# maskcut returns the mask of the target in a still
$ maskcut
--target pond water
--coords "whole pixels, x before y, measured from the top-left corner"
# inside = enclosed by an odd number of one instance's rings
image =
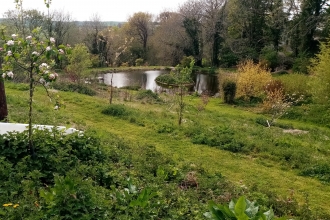
[[[162,70],[150,70],[146,71],[132,71],[128,72],[108,73],[103,75],[103,80],[106,85],[111,85],[111,77],[112,79],[112,86],[119,88],[127,86],[138,86],[144,89],[151,90],[155,92],[161,91],[166,89],[159,85],[155,82],[156,77],[162,74],[168,73],[168,71]],[[201,74],[196,74],[194,77],[195,85],[193,91],[200,93],[207,91],[214,94],[218,92],[218,81],[216,76],[213,76]]]

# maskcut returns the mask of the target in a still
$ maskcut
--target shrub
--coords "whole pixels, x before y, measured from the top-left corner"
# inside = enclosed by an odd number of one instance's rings
[[[191,62],[193,62],[191,61],[195,59],[191,56],[187,56],[189,57],[185,56],[181,59],[180,64],[182,65],[180,65],[182,68],[189,67]]]
[[[278,60],[278,55],[276,50],[272,47],[266,47],[264,48],[263,48],[259,57],[259,61],[264,65],[266,66],[264,67],[271,68],[273,71],[277,67],[279,63]]]
[[[144,60],[141,58],[139,58],[135,60],[135,65],[137,66],[141,66],[142,65]]]
[[[313,100],[315,103],[322,104],[330,105],[330,96],[329,98],[330,90],[330,69],[329,65],[330,55],[330,41],[329,41],[325,43],[322,43],[320,47],[321,49],[320,53],[315,56],[317,57],[311,60],[312,65],[310,69],[313,76],[311,82],[311,90],[310,90],[313,96]]]
[[[143,100],[152,101],[161,101],[161,100],[158,95],[158,94],[153,92],[150,90],[141,90],[136,94],[136,98],[140,100],[145,99]]]
[[[263,110],[267,113],[275,114],[279,114],[283,112],[285,109],[285,99],[283,91],[283,86],[280,80],[272,80],[271,82],[266,85],[265,89],[266,95],[265,99],[263,101]]]
[[[220,53],[219,56],[220,56],[219,58],[221,67],[225,67],[225,68],[229,67],[233,67],[237,65],[239,61],[239,57],[229,48],[223,48]]]
[[[166,84],[172,85],[177,83],[177,81],[174,76],[173,74],[162,74],[158,76],[155,80],[156,82]]]
[[[91,96],[95,96],[96,94],[96,92],[88,86],[83,84],[70,83],[62,82],[54,82],[53,84],[52,82],[52,87],[55,89],[62,91],[76,92],[82,94],[88,95]]]
[[[172,124],[166,123],[164,123],[157,126],[157,132],[160,133],[172,133],[175,129],[174,125]]]
[[[123,62],[123,64],[122,62],[120,66],[123,67],[129,67],[130,66],[128,62]]]
[[[308,75],[296,73],[292,73],[294,74],[284,74],[276,78],[278,79],[282,82],[283,88],[285,94],[295,94],[299,96],[305,96],[305,98],[310,97],[311,94],[310,94],[308,82],[311,80],[311,77]]]
[[[320,163],[310,166],[306,166],[300,173],[301,175],[306,176],[315,177],[322,181],[329,182],[330,182],[330,166],[328,163],[322,162],[324,163]]]
[[[309,67],[311,63],[310,61],[310,57],[306,54],[302,54],[294,60],[293,66],[292,68],[293,72],[298,72],[306,74],[308,73],[308,67]]]
[[[129,111],[125,105],[115,104],[111,104],[113,105],[110,105],[104,109],[103,109],[101,113],[107,115],[118,117],[125,116],[129,115]]]
[[[232,81],[228,81],[228,80],[224,82],[222,86],[223,90],[224,98],[224,102],[230,104],[234,103],[234,99],[236,94],[236,88],[237,90],[236,82]]]
[[[267,120],[267,118],[263,117],[257,117],[255,120],[256,123],[261,125],[267,127],[269,126]]]
[[[247,60],[247,61],[240,63],[238,70],[237,87],[237,97],[241,97],[246,100],[248,101],[253,97],[262,97],[263,94],[264,96],[264,89],[266,85],[270,82],[272,77],[271,76],[270,71],[262,67],[261,64],[254,64],[252,60]]]

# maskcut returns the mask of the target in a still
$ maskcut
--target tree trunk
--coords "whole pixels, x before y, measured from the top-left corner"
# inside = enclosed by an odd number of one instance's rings
[[[112,81],[113,83],[112,79],[113,81],[113,73],[111,76],[110,91],[110,95],[109,104],[112,104],[113,94],[113,86]]]
[[[33,145],[32,136],[32,104],[33,102],[34,82],[32,69],[29,74],[30,81],[29,86],[29,123],[28,134],[28,138],[29,142],[28,149],[30,152],[30,156],[31,154],[32,159],[35,159],[35,153]]]
[[[6,97],[5,90],[4,81],[0,79],[0,121],[7,121],[8,112],[7,107]]]

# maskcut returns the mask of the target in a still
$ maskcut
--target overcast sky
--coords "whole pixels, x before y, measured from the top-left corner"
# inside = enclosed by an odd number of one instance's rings
[[[126,21],[128,17],[136,12],[148,12],[152,14],[156,15],[160,12],[166,9],[176,11],[180,5],[188,0],[53,0],[49,10],[60,10],[71,13],[73,20],[77,20],[81,21],[90,19],[92,14],[98,13],[102,21]],[[44,4],[44,0],[23,0],[23,9],[36,9],[40,11],[48,11]],[[0,17],[3,17],[3,13],[9,10],[15,10],[15,5],[14,0],[1,0],[0,13]]]

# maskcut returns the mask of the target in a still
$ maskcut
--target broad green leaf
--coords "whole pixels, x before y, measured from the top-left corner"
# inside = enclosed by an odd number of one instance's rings
[[[241,196],[236,203],[235,206],[234,210],[236,215],[239,216],[245,214],[246,206],[247,208],[246,200],[244,196]]]
[[[268,210],[269,211],[262,213],[265,215],[266,219],[266,220],[270,220],[274,219],[274,213],[272,209]]]
[[[210,212],[208,213],[204,213],[204,216],[208,217],[209,219],[218,220],[226,220],[227,218],[226,219],[226,214],[222,212],[221,207],[222,209],[222,205],[218,205],[213,202],[214,201],[209,201],[209,206],[208,204]]]
[[[250,202],[250,201],[246,199],[247,207],[245,211],[246,214],[251,218],[255,216],[256,216],[257,212],[258,214],[259,207],[257,206],[255,206],[255,202]]]

